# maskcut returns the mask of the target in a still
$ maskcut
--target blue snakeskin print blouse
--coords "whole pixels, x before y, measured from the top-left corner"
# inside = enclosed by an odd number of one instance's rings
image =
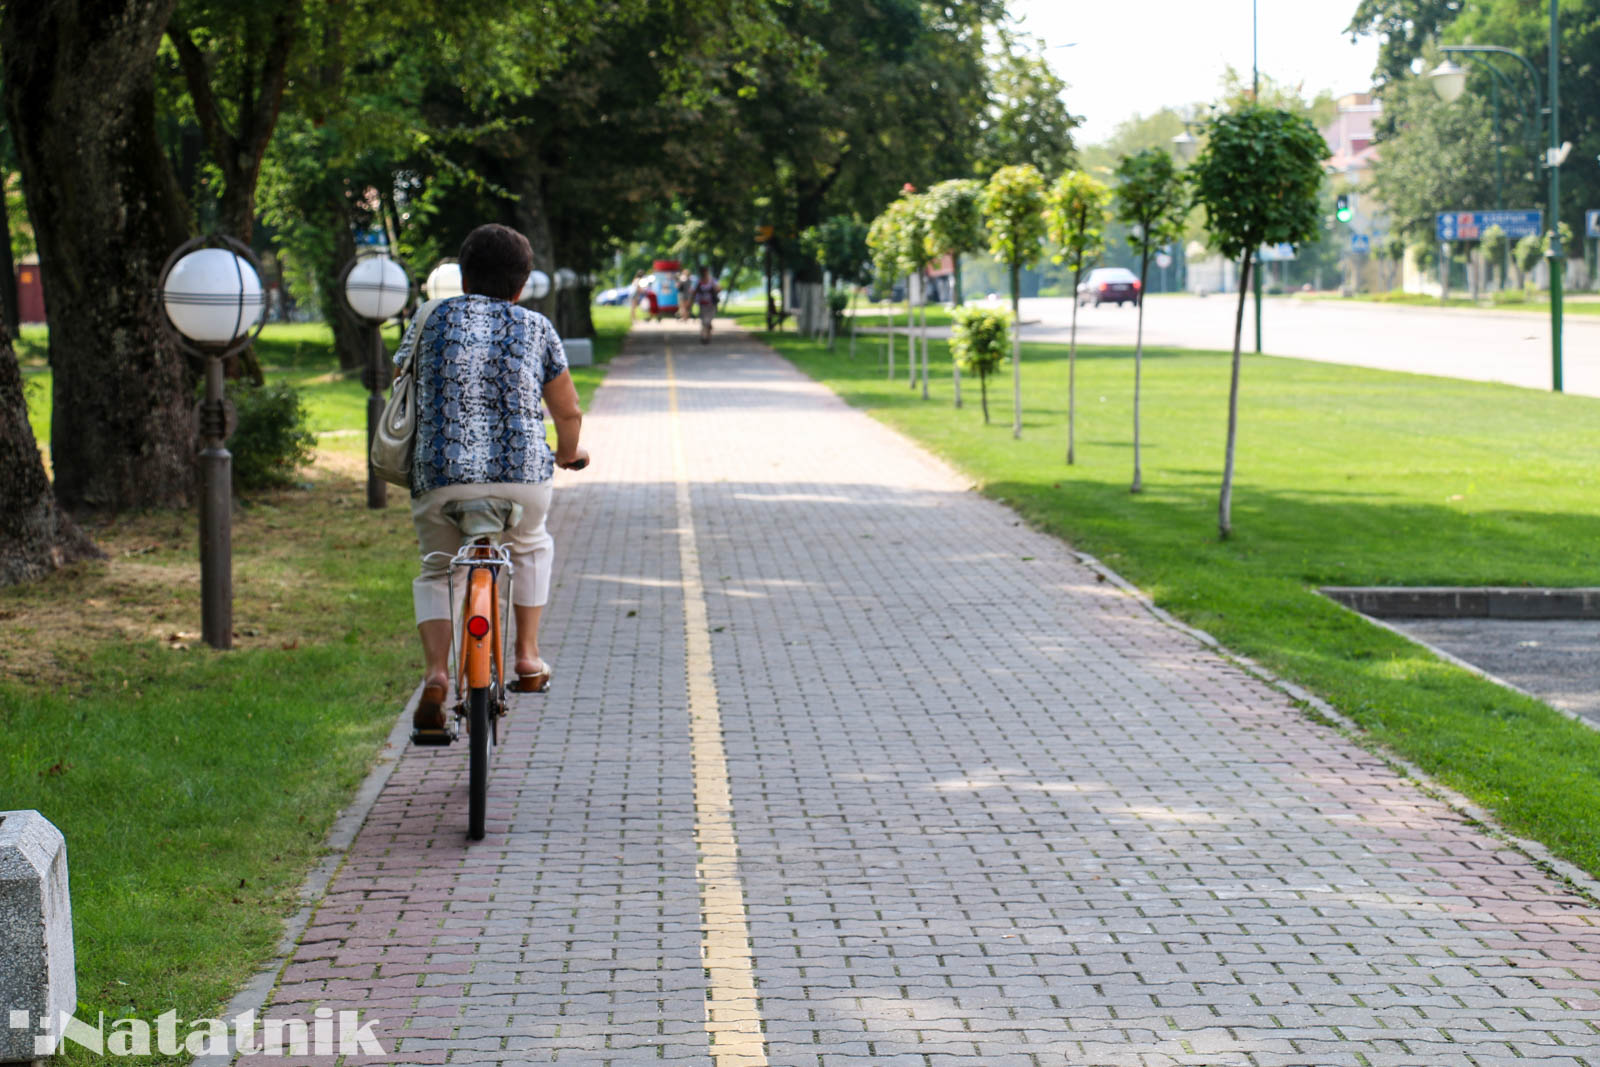
[[[546,439],[542,402],[543,387],[569,369],[563,347],[551,322],[542,315],[506,301],[475,294],[448,299],[436,307],[425,324],[412,323],[395,355],[397,365],[414,349],[417,393],[417,428],[410,488],[413,497],[450,484],[537,483],[552,478],[555,460]]]

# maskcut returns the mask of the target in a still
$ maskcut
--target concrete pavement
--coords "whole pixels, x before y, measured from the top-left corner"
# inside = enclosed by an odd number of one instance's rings
[[[557,575],[544,644],[557,669],[551,694],[519,697],[493,777],[488,839],[465,841],[465,752],[409,749],[400,760],[282,976],[271,1012],[361,1009],[395,1063],[465,1064],[982,1065],[1600,1064],[1600,910],[1269,687],[1096,574],[1065,546],[969,491],[962,477],[729,329],[708,349],[672,324],[638,331],[597,394],[584,432],[594,466],[558,477]]]

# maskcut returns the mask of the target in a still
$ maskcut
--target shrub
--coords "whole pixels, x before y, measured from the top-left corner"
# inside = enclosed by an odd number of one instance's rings
[[[307,415],[298,391],[292,386],[282,383],[258,386],[240,380],[227,383],[227,393],[237,412],[237,426],[228,444],[233,456],[233,477],[236,490],[253,490],[287,487],[294,484],[297,471],[312,462],[316,440],[307,425]]]
[[[977,306],[958,307],[953,314],[951,354],[964,373],[977,374],[980,380],[984,421],[989,422],[986,387],[987,377],[996,371],[1005,360],[1010,337],[1011,315],[1003,310]]]

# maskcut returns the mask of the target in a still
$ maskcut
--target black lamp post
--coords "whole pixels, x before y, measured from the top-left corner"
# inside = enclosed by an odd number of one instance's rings
[[[369,449],[384,408],[385,358],[387,354],[382,335],[382,324],[399,314],[409,302],[411,291],[410,278],[400,263],[382,252],[358,257],[346,267],[340,282],[349,312],[372,334],[366,376],[369,392],[367,410],[367,439]],[[367,499],[369,508],[380,509],[386,506],[386,483],[372,471],[369,464]]]
[[[207,644],[216,649],[232,648],[231,527],[231,455],[225,444],[233,429],[233,414],[224,397],[223,362],[249,345],[264,325],[265,298],[257,261],[248,247],[230,237],[211,235],[185,242],[168,257],[159,282],[169,332],[181,349],[206,360],[206,392],[198,410],[202,485],[200,527],[200,550],[202,574],[202,635]]]

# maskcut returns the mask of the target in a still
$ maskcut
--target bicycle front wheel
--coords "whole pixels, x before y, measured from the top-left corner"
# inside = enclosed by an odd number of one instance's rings
[[[469,690],[468,701],[469,727],[469,839],[482,840],[485,835],[485,821],[490,759],[492,753],[494,724],[492,718],[489,687],[474,687]]]

